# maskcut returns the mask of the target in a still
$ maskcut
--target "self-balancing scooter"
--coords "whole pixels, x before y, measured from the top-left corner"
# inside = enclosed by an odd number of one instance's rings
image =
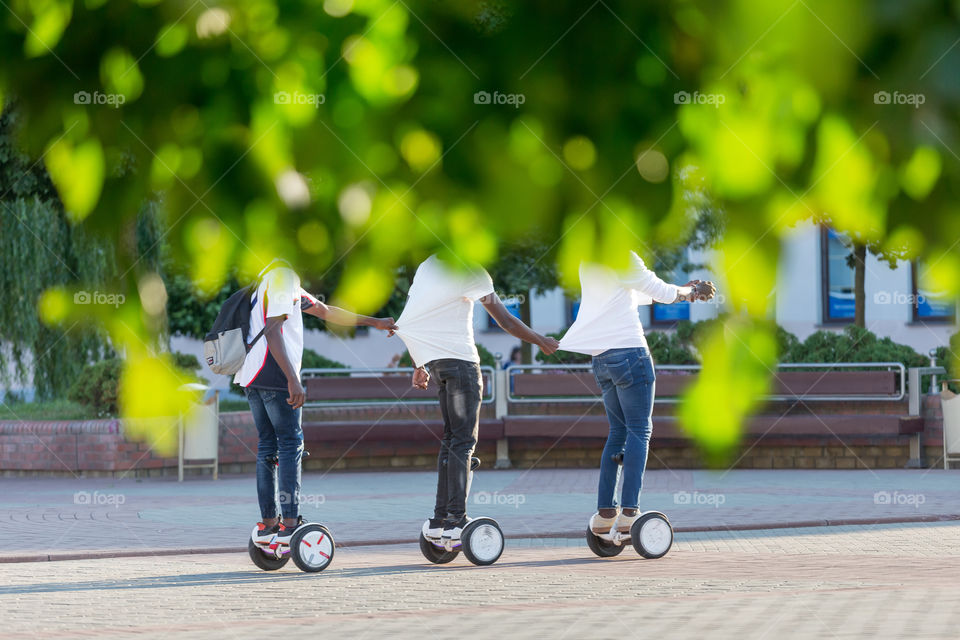
[[[256,542],[258,528],[254,528],[248,543],[248,554],[256,566],[267,571],[274,571],[283,567],[292,558],[297,567],[305,572],[321,572],[332,563],[335,551],[335,542],[328,529],[319,523],[304,522],[301,515],[288,543],[281,543],[278,534],[274,534],[267,542]],[[276,464],[278,457],[274,456],[267,461]]]
[[[468,518],[468,522],[463,528],[460,541],[454,541],[440,537],[429,537],[424,533],[428,530],[427,522],[422,528],[419,540],[420,549],[425,558],[435,564],[445,564],[451,562],[462,551],[468,560],[475,565],[483,566],[492,564],[498,560],[504,550],[504,537],[500,526],[494,519],[487,517]],[[480,459],[473,456],[468,476],[467,489],[468,496],[473,471],[480,466]]]
[[[618,532],[615,523],[607,533],[595,533],[588,524],[586,532],[586,542],[591,551],[600,557],[611,557],[619,555],[627,544],[631,542],[638,554],[647,559],[655,559],[663,557],[672,547],[674,532],[667,516],[659,511],[646,511],[631,526],[629,533]],[[613,460],[622,465],[623,453],[613,455]]]

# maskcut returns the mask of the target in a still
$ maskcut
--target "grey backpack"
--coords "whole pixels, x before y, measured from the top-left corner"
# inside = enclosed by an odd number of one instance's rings
[[[232,294],[223,304],[211,330],[204,338],[204,358],[211,371],[216,374],[233,375],[242,367],[248,352],[264,334],[262,329],[250,344],[246,344],[245,338],[249,331],[251,312],[253,304],[251,300],[260,280]]]

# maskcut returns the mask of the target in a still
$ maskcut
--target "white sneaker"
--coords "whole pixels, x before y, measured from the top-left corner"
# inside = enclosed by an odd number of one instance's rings
[[[428,539],[440,539],[443,533],[442,520],[436,519],[428,519],[423,523],[422,532],[423,536]]]
[[[611,531],[617,519],[617,515],[612,518],[604,518],[599,515],[599,513],[596,513],[590,518],[589,525],[590,530],[595,534],[609,534]]]
[[[638,510],[636,514],[632,516],[624,515],[622,512],[618,517],[616,523],[616,528],[620,533],[629,535],[633,524],[643,515],[641,511]]]

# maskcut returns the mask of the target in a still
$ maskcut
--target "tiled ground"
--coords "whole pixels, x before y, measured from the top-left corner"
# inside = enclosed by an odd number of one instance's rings
[[[424,562],[415,544],[340,549],[328,571],[310,576],[290,566],[274,574],[257,571],[244,554],[128,558],[0,565],[0,606],[3,638],[119,637],[136,633],[154,637],[253,638],[299,634],[363,639],[447,637],[566,638],[957,638],[960,621],[960,523],[831,527],[764,531],[680,534],[672,551],[661,560],[641,560],[630,548],[614,559],[595,559],[579,540],[511,540],[500,562],[490,567],[474,567],[461,558],[441,567]]]
[[[258,518],[253,477],[226,477],[215,482],[203,477],[180,483],[171,480],[18,478],[0,479],[0,536],[9,541],[0,552],[0,559],[41,557],[79,551],[174,549],[182,546],[185,530],[202,525],[204,548],[236,548],[245,544],[247,533]],[[848,471],[732,471],[725,475],[698,471],[648,471],[640,505],[666,512],[677,529],[738,527],[787,523],[823,523],[853,519],[908,518],[960,515],[959,471],[926,470]],[[423,472],[348,473],[306,474],[303,480],[303,511],[307,518],[326,522],[341,543],[404,541],[414,539],[433,502],[435,475]],[[480,471],[476,474],[469,503],[469,514],[495,516],[508,536],[578,535],[595,507],[596,470]]]

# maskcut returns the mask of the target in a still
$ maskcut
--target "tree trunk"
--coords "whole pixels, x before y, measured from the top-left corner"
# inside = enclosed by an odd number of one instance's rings
[[[522,301],[520,305],[520,312],[521,320],[528,326],[532,327],[531,320],[532,315],[530,297],[530,291],[524,292]],[[526,342],[521,342],[522,348],[522,362],[525,364],[533,364],[532,345]]]
[[[855,280],[854,284],[855,310],[854,324],[859,327],[865,328],[865,265],[867,249],[865,245],[856,244],[854,247],[854,254]]]

